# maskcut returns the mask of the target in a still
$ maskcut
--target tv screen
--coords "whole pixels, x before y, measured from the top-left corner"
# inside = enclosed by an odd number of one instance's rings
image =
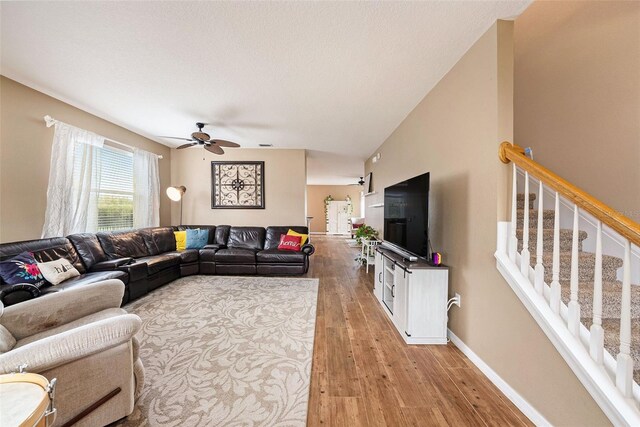
[[[384,240],[418,256],[427,258],[429,254],[428,241],[428,210],[429,188],[429,172],[388,187],[384,189]]]

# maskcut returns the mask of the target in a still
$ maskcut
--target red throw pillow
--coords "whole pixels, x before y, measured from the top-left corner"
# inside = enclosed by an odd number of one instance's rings
[[[301,247],[301,236],[294,236],[290,235],[282,234],[280,238],[280,242],[278,248],[279,250],[300,251]]]

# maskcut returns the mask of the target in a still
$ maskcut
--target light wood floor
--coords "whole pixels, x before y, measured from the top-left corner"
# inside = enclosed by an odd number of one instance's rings
[[[316,249],[308,276],[320,278],[314,352],[308,418],[308,426],[392,426],[533,425],[453,344],[443,346],[409,346],[405,344],[373,296],[373,267],[368,275],[353,262],[358,250],[349,247],[344,238],[314,235],[312,239]]]

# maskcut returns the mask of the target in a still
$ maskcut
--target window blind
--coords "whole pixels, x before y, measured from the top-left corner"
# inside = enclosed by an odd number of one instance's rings
[[[93,168],[92,173],[98,175],[94,181],[98,184],[98,188],[92,188],[91,192],[97,194],[97,231],[105,231],[127,229],[133,228],[133,154],[129,152],[105,145],[102,149],[93,150],[97,158],[93,165],[101,165]],[[77,177],[82,175],[83,159],[88,153],[82,145],[77,145],[74,155],[74,173]]]

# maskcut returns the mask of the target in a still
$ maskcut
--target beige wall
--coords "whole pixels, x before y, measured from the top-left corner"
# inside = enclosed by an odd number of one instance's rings
[[[453,307],[450,313],[449,326],[471,349],[554,425],[607,425],[606,418],[496,269],[494,256],[497,220],[505,219],[508,167],[499,162],[497,153],[500,142],[511,137],[513,73],[512,22],[501,21],[488,30],[375,152],[382,156],[374,165],[369,158],[365,166],[366,172],[372,172],[375,195],[367,197],[367,205],[382,201],[384,187],[427,171],[431,172],[430,213],[430,232],[433,248],[443,254],[445,263],[450,266],[450,294],[459,293],[462,298],[462,308]],[[382,229],[383,208],[366,208],[367,222]]]
[[[324,200],[327,196],[331,195],[334,200],[346,200],[347,195],[351,197],[353,209],[352,217],[359,217],[361,206],[361,192],[362,187],[355,185],[307,185],[307,215],[313,217],[311,224],[311,232],[326,232],[326,228],[325,207]]]
[[[161,188],[169,186],[170,176],[171,149],[102,119],[4,77],[0,78],[0,242],[6,242],[39,238],[43,227],[46,207],[46,198],[54,127],[46,128],[43,118],[46,115],[104,136],[164,156],[159,162]],[[160,208],[160,222],[164,225],[170,223],[170,205],[168,200],[162,200]]]
[[[257,226],[282,225],[305,225],[306,161],[306,150],[268,149],[226,149],[225,154],[220,157],[200,148],[192,148],[180,150],[172,149],[172,185],[184,185],[187,189],[184,199],[183,224],[223,224]],[[211,209],[211,161],[265,161],[265,209]],[[173,203],[172,212],[172,224],[179,224],[179,203]],[[162,198],[166,199],[166,195],[162,194]]]
[[[534,3],[515,21],[515,140],[519,145],[533,147],[535,160],[542,164],[636,221],[640,222],[640,92],[640,1],[557,1],[553,2],[539,1]]]

